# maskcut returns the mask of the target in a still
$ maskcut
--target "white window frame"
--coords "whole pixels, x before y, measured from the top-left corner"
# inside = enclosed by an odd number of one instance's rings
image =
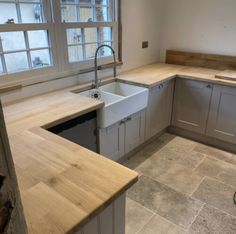
[[[55,32],[52,19],[50,16],[50,12],[51,4],[50,0],[43,0],[43,5],[45,20],[45,22],[41,23],[24,23],[4,24],[0,24],[0,32],[8,32],[21,31],[26,32],[24,31],[39,30],[47,30],[50,36],[49,35],[50,40],[51,56],[52,63],[49,67],[35,68],[31,69],[12,73],[2,74],[0,76],[0,85],[17,81],[18,83],[31,82],[31,79],[35,77],[38,83],[48,79],[46,74],[51,74],[57,72],[58,72],[59,68],[57,57],[57,53],[55,43]]]
[[[46,18],[46,23],[35,23],[25,24],[21,23],[17,24],[0,24],[0,32],[26,31],[35,30],[48,30],[51,44],[50,45],[51,51],[52,65],[47,67],[39,68],[35,68],[31,70],[22,71],[13,73],[4,74],[0,74],[0,86],[9,85],[7,84],[15,83],[23,85],[27,85],[36,83],[40,83],[45,81],[52,80],[63,77],[71,76],[75,75],[84,70],[90,68],[94,67],[94,60],[92,59],[84,61],[69,63],[68,57],[67,40],[66,30],[69,28],[112,27],[112,33],[113,47],[116,53],[116,58],[118,61],[118,27],[117,8],[118,0],[114,0],[114,13],[113,18],[111,22],[87,22],[79,23],[75,22],[71,23],[64,23],[61,19],[61,15],[60,0],[44,0],[44,14]],[[98,64],[106,64],[111,62],[113,58],[111,55],[107,57],[103,57],[98,59]],[[49,11],[52,10],[52,14]]]
[[[59,45],[64,45],[58,53],[60,57],[63,61],[61,65],[61,70],[64,71],[78,72],[82,70],[90,68],[94,66],[94,61],[93,59],[82,61],[77,62],[69,63],[68,55],[67,42],[67,37],[66,30],[70,28],[91,28],[106,27],[110,27],[112,28],[112,32],[113,48],[116,54],[116,59],[118,59],[118,33],[117,6],[117,0],[113,0],[114,2],[114,10],[111,22],[72,22],[70,23],[62,22],[61,15],[60,1],[57,1],[54,6],[55,19],[56,29],[57,38],[61,38],[60,39]],[[108,57],[99,58],[98,61],[99,64],[106,64],[111,62],[113,58],[112,56],[106,56]]]

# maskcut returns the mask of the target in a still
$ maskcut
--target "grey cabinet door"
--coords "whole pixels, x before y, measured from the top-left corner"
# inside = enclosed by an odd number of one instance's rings
[[[125,132],[125,127],[124,123],[120,124],[121,123],[118,123],[104,129],[100,129],[99,132],[99,146],[100,154],[109,158],[115,161],[119,160],[125,153],[124,141],[125,135],[124,130]]]
[[[189,80],[181,79],[177,79],[176,82],[175,89],[174,104],[173,108],[172,125],[177,127],[201,134],[205,134],[210,102],[212,93],[212,85],[204,82]]]
[[[170,125],[171,115],[172,110],[173,90],[173,81],[169,81],[155,87],[151,89],[150,88],[149,97],[149,101],[147,110],[146,115],[146,134],[145,139],[147,140],[154,136]]]
[[[133,115],[128,118],[127,119],[125,123],[125,151],[126,155],[128,153],[137,147],[144,142],[145,118],[145,111],[141,111]]]
[[[226,141],[232,143],[236,143],[236,88],[230,87],[225,86],[215,85],[213,91],[212,99],[210,109],[209,119],[208,120],[207,135],[210,136],[217,138],[221,140]]]

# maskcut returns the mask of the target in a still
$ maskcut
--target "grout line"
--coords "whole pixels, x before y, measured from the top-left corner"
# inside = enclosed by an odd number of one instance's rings
[[[156,214],[154,212],[153,214],[148,220],[146,223],[146,224],[143,225],[139,230],[134,233],[137,234],[147,225],[148,225],[148,224],[151,220]]]
[[[204,180],[207,176],[203,176],[203,177],[200,182],[193,191],[190,195],[191,198],[193,195],[198,189],[203,182]]]
[[[194,167],[192,171],[195,172],[198,167],[203,163],[206,158],[207,160],[207,155],[205,154],[201,154],[205,156],[203,158],[195,167],[195,169]]]
[[[206,156],[212,159],[218,160],[218,161],[232,165],[236,167],[236,164],[229,162],[226,161],[218,158],[211,155],[208,155]],[[226,152],[225,150],[224,152]]]
[[[203,209],[206,204],[207,203],[203,203],[201,207],[198,211],[192,222],[190,224],[186,230],[187,230],[187,233],[189,231],[192,225],[195,221],[199,215],[200,213]]]
[[[213,180],[223,184],[227,186],[233,188],[231,189],[235,189],[236,187],[232,185],[230,185],[224,182],[220,181],[216,178],[207,176],[204,176],[208,179]]]
[[[229,213],[214,206],[206,203],[206,206],[208,206],[221,212],[227,215],[232,217],[232,218],[236,219],[236,216],[235,216],[231,214],[229,214]]]
[[[154,214],[156,214],[154,211],[144,206],[140,203],[135,200],[134,200],[126,195],[126,199],[127,198],[138,204],[140,206],[150,212]]]
[[[177,190],[169,185],[166,184],[157,178],[152,178],[151,176],[144,174],[141,175],[144,176],[163,185],[164,186],[165,186],[170,189],[176,191],[174,192],[180,193],[180,194],[189,198],[197,200],[198,199],[193,198],[192,195],[193,194],[188,194],[181,191]]]
[[[236,216],[235,216],[231,214],[226,211],[222,210],[219,208],[218,208],[211,204],[204,202],[203,201],[198,199],[199,198],[191,197],[194,198],[196,200],[201,201],[199,202],[205,203],[206,206],[209,206],[215,208],[215,209],[220,211],[236,219]],[[221,182],[217,180],[214,178],[207,176],[205,176],[206,179],[210,179],[214,180],[218,182]],[[222,184],[224,184],[228,186],[233,188],[234,190],[235,188],[231,186],[224,183],[222,183]],[[233,197],[232,198],[233,200]]]
[[[208,177],[215,180],[223,184],[233,188],[236,189],[236,186],[235,186],[231,184],[229,184],[221,180],[219,177],[220,176],[222,172],[220,172],[214,177]]]

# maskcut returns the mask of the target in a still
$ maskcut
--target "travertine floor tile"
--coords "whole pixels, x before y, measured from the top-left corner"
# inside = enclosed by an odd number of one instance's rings
[[[137,233],[140,234],[182,234],[186,233],[183,229],[168,221],[164,219],[161,216],[157,215],[156,215],[152,217],[152,219]]]
[[[213,177],[220,181],[224,182],[225,183],[236,187],[236,166],[233,164],[229,163],[219,160],[213,158],[207,157],[202,162],[196,169],[195,172],[200,175],[205,176]]]
[[[235,234],[236,232],[236,218],[233,217],[223,212],[212,207],[206,206],[204,206],[200,213],[192,225],[188,233],[191,234]]]
[[[236,156],[228,152],[217,149],[206,145],[201,144],[197,144],[197,146],[193,149],[194,151],[202,153],[224,161],[227,162],[231,163],[236,165]]]
[[[148,222],[154,214],[153,212],[142,206],[138,203],[128,198],[126,198],[126,234],[134,234],[141,229],[144,225],[148,223]]]
[[[218,175],[222,170],[222,165],[224,162],[216,159],[207,157],[202,161],[196,169],[195,172],[196,173],[203,176],[207,176],[214,177]]]
[[[186,196],[164,185],[145,176],[141,176],[138,181],[128,192],[128,197],[134,200],[144,206],[153,211],[172,222],[185,228],[189,226],[202,206],[202,202]]]
[[[216,178],[221,181],[227,184],[234,186],[236,188],[236,169],[228,168],[230,169],[225,169],[223,170],[218,174]],[[234,190],[236,191],[236,189]]]
[[[127,196],[131,198],[127,203],[130,208],[126,211],[134,218],[127,219],[127,233],[135,234],[138,228],[143,226],[137,234],[172,234],[185,233],[190,226],[189,234],[231,234],[236,233],[235,227],[236,207],[233,203],[233,195],[236,190],[236,155],[182,138],[168,133],[166,133],[154,141],[124,163],[124,164],[140,173],[140,181],[130,189]],[[150,216],[149,212],[154,212],[156,216]],[[143,206],[149,210],[142,210]],[[147,222],[148,216],[150,220]]]
[[[165,159],[171,162],[174,162],[179,164],[187,168],[192,169],[196,168],[199,164],[205,157],[205,155],[194,151],[184,152],[175,151],[174,149],[169,149],[168,144],[167,146],[163,148],[154,155],[155,156],[159,158]]]
[[[236,188],[229,186],[214,179],[209,178],[205,178],[204,180],[196,191],[194,192],[193,197],[198,199],[221,210],[226,212],[236,217],[236,207],[234,203],[233,202],[233,196],[236,190]]]
[[[196,189],[198,187],[202,180],[202,176],[200,176],[192,172],[192,170],[186,168],[176,163],[169,162],[166,160],[161,160],[161,159],[154,162],[148,161],[144,163],[140,166],[138,171],[143,174],[168,186],[182,193],[191,195]]]
[[[177,136],[176,136],[171,140],[167,140],[168,149],[173,150],[176,152],[185,153],[185,152],[189,152],[194,149],[197,145],[198,143],[195,142],[188,139]],[[159,138],[159,140],[163,140],[164,143],[166,138],[165,135],[165,134]]]

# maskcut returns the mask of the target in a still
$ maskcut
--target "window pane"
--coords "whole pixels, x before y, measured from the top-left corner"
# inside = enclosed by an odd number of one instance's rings
[[[112,41],[112,32],[111,27],[100,27],[99,30],[99,40],[100,42],[107,41]]]
[[[11,3],[0,3],[0,24],[5,24],[8,20],[9,22],[13,20],[14,20],[15,23],[18,23],[16,8],[16,5]]]
[[[21,12],[22,23],[39,23],[43,22],[43,18],[41,6],[40,4],[20,4],[20,8]]]
[[[61,3],[75,3],[73,4],[77,3],[78,0],[61,0]]]
[[[30,53],[31,55],[32,67],[36,68],[38,67],[49,66],[51,64],[50,57],[50,53],[48,49],[44,49],[46,50],[41,50],[31,51]]]
[[[5,56],[6,65],[8,73],[9,72],[14,72],[21,71],[25,70],[29,68],[28,65],[27,55],[26,52],[18,52],[20,53],[15,53],[7,54],[3,55]]]
[[[61,8],[62,22],[76,22],[78,21],[77,16],[77,10],[75,5],[62,5]]]
[[[28,31],[28,36],[30,49],[31,48],[49,47],[48,40],[48,34],[47,30],[36,30],[32,31]]]
[[[92,4],[92,0],[79,0],[79,3],[84,4]]]
[[[81,6],[80,9],[80,22],[89,22],[93,21],[93,11],[92,7],[88,6]]]
[[[112,54],[111,50],[109,48],[105,47],[104,47],[100,49],[100,56],[104,56],[103,57],[107,56],[111,56]],[[101,44],[105,44],[111,46],[112,46],[112,43],[110,42],[106,42]]]
[[[86,57],[86,59],[93,59],[95,55],[96,50],[98,46],[97,44],[87,44],[89,45],[85,45]]]
[[[83,55],[82,46],[69,46],[68,49],[69,62],[77,62],[83,60]]]
[[[106,7],[96,7],[96,13],[95,11],[96,17],[96,21],[110,21],[108,14],[108,8]]]
[[[78,44],[82,43],[82,38],[81,29],[67,29],[67,41],[68,45],[71,45]]]
[[[23,2],[36,3],[40,3],[42,1],[40,0],[19,0],[19,2]]]
[[[0,58],[0,74],[3,73],[3,69],[1,60],[1,56]]]
[[[85,37],[85,43],[97,42],[97,28],[86,28],[84,29]]]
[[[0,36],[2,40],[3,49],[4,53],[6,51],[10,51],[21,50],[26,48],[25,45],[25,41],[23,32],[2,32],[4,33],[0,33]]]
[[[95,4],[99,4],[106,5],[108,4],[108,0],[95,0]]]

